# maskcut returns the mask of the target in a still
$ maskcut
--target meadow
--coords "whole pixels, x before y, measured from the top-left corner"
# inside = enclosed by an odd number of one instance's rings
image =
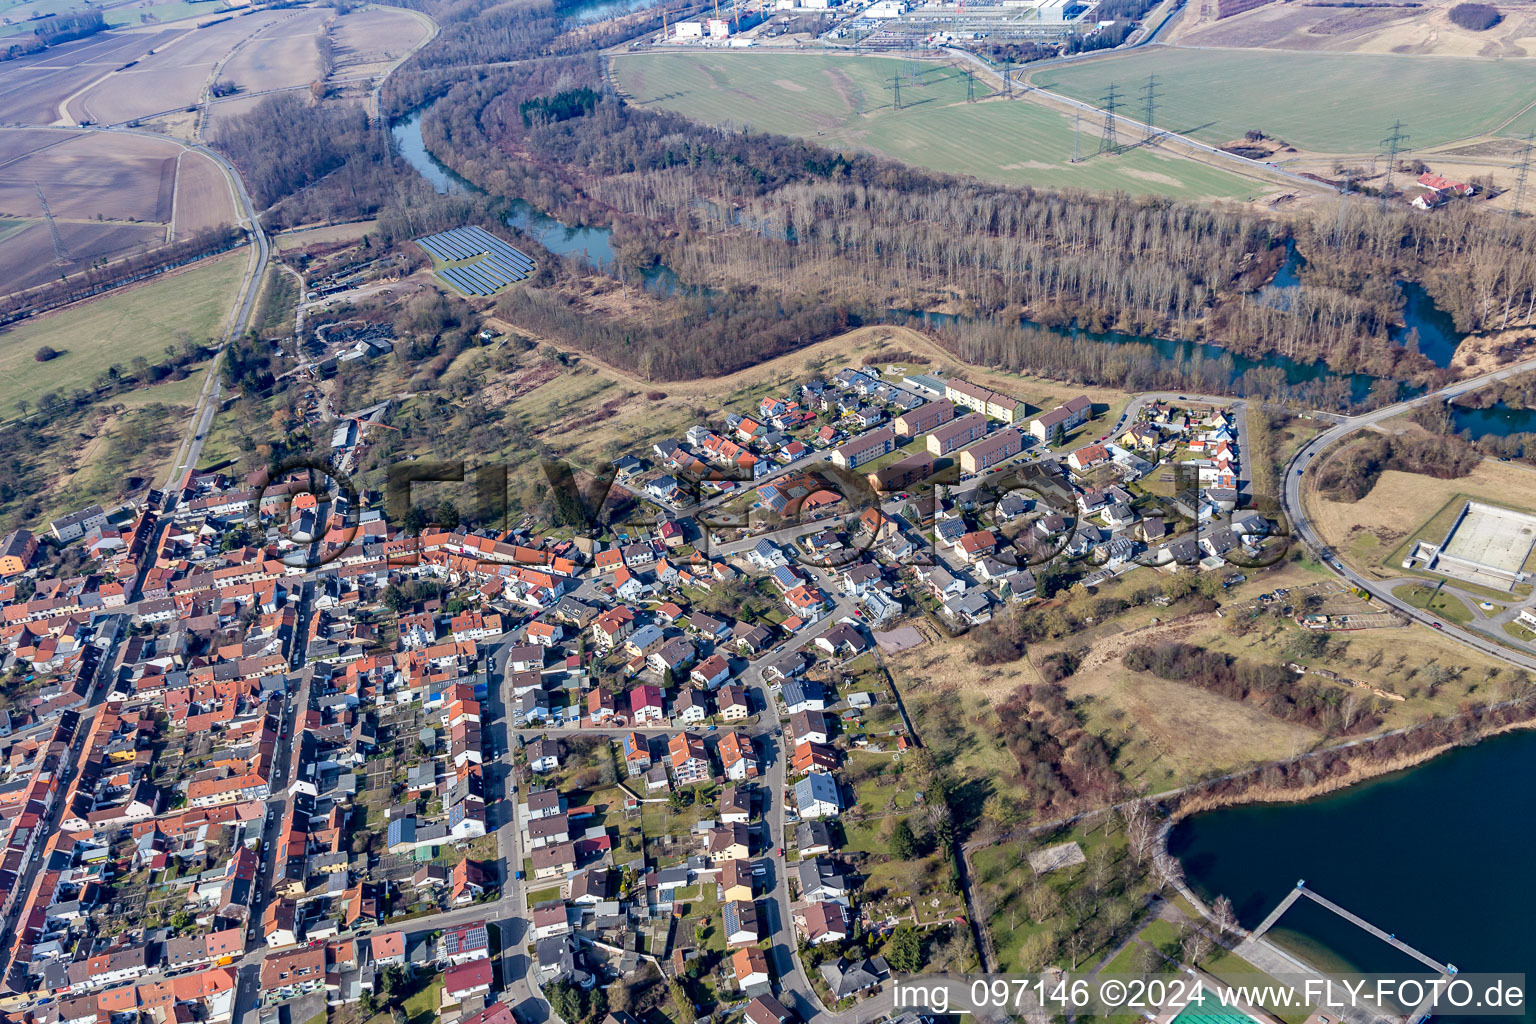
[[[1310,152],[1367,154],[1385,150],[1381,143],[1400,119],[1409,151],[1495,131],[1536,99],[1535,66],[1526,62],[1389,55],[1284,52],[1157,47],[1041,71],[1031,76],[1031,84],[1098,105],[1112,83],[1127,101],[1125,112],[1140,119],[1145,107],[1139,98],[1150,74],[1157,76],[1156,124],[1213,144],[1238,139],[1248,130],[1258,130]]]
[[[130,372],[132,359],[140,355],[152,361],[164,358],[164,349],[184,336],[199,342],[222,334],[247,261],[242,251],[198,265],[191,269],[23,322],[0,334],[0,415],[14,416],[17,398],[35,403],[39,395],[51,391],[70,392],[77,388],[90,387],[109,365],[116,364]],[[35,353],[45,345],[63,353],[47,362],[36,362]]]
[[[626,55],[613,61],[613,72],[621,88],[638,104],[665,108],[708,123],[734,125],[802,137],[833,149],[868,151],[939,172],[969,175],[1002,184],[1079,188],[1189,197],[1250,197],[1272,190],[1264,183],[1171,154],[1140,149],[1096,157],[1100,127],[1085,119],[1080,139],[1085,161],[1073,165],[1074,117],[1035,103],[1003,99],[978,78],[974,83],[976,102],[968,102],[967,81],[958,66],[925,62],[913,77],[903,61],[883,57],[710,52]],[[892,77],[899,78],[901,108],[896,109]]]

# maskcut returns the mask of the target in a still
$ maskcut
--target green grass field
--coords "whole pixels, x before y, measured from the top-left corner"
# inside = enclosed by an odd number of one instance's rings
[[[137,355],[153,361],[164,359],[164,349],[184,334],[196,341],[217,337],[223,330],[247,263],[241,252],[185,272],[26,321],[0,334],[0,415],[14,415],[17,398],[35,402],[42,393],[93,386],[100,372],[116,363],[126,371]],[[33,355],[44,345],[64,353],[48,362],[37,362]]]
[[[1536,133],[1536,104],[1529,109],[1524,111],[1514,118],[1501,126],[1498,131],[1499,135],[1524,140],[1533,133]],[[1531,97],[1532,101],[1536,101],[1536,97]]]
[[[1305,150],[1329,153],[1375,153],[1398,119],[1409,138],[1408,151],[1493,131],[1536,98],[1536,67],[1526,62],[1429,57],[1153,47],[1122,55],[1041,71],[1032,78],[1032,84],[1098,105],[1113,82],[1129,116],[1143,118],[1142,92],[1150,74],[1157,75],[1157,125],[1209,142],[1227,142],[1255,128]]]
[[[1472,614],[1460,600],[1433,587],[1418,584],[1399,588],[1393,592],[1396,596],[1417,608],[1429,611],[1451,622],[1467,626],[1472,620]]]
[[[1008,184],[1124,191],[1135,194],[1247,198],[1266,190],[1262,183],[1183,158],[1138,150],[1071,163],[1074,127],[1072,117],[1032,103],[993,98],[980,80],[976,82],[977,103],[967,103],[967,83],[957,67],[926,63],[917,83],[901,80],[901,110],[896,110],[889,78],[903,69],[903,62],[881,57],[712,52],[626,55],[614,61],[615,76],[638,104],[661,107],[713,124],[749,125],[754,129],[804,137],[825,147],[870,151],[920,167]],[[1098,138],[1095,127],[1084,123],[1084,153],[1092,154]]]

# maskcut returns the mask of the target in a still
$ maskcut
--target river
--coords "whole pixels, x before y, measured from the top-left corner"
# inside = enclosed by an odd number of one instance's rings
[[[1092,332],[1074,328],[1057,328],[1020,321],[1024,325],[1055,331],[1065,337],[1086,338],[1110,344],[1143,344],[1152,347],[1162,358],[1186,366],[1198,361],[1227,366],[1226,384],[1232,386],[1250,369],[1273,366],[1282,370],[1289,385],[1328,380],[1340,376],[1320,362],[1302,362],[1276,354],[1255,359],[1233,353],[1220,346],[1111,332]],[[596,269],[610,272],[615,265],[611,228],[589,226],[570,227],[517,199],[507,223],[528,233],[549,250],[563,256],[574,256]],[[391,131],[401,156],[442,193],[477,189],[437,160],[426,147],[421,132],[421,109],[393,124]],[[1404,286],[1411,325],[1419,328],[1421,349],[1428,354],[1430,346],[1448,347],[1443,354],[1447,364],[1454,347],[1442,332],[1445,322],[1435,321],[1433,315],[1444,317],[1422,290],[1412,284]],[[1288,302],[1290,292],[1299,285],[1300,257],[1291,248],[1273,283],[1260,292],[1260,300],[1278,304]],[[671,269],[659,266],[646,272],[645,286],[671,292],[680,286]],[[1378,379],[1366,374],[1348,375],[1352,402],[1364,402]],[[956,321],[953,315],[892,310],[891,315],[902,319],[916,315],[935,326]]]
[[[1170,850],[1182,860],[1191,885],[1204,896],[1227,895],[1245,927],[1253,928],[1286,894],[1298,880],[1440,962],[1453,963],[1463,972],[1529,972],[1536,982],[1536,887],[1520,865],[1536,843],[1536,791],[1528,782],[1536,770],[1536,732],[1516,732],[1453,751],[1420,766],[1307,802],[1238,807],[1200,814],[1181,822],[1170,834]],[[1304,899],[1295,904],[1268,935],[1321,966],[1368,971],[1408,970],[1405,956]]]
[[[1389,330],[1389,337],[1402,346],[1415,340],[1419,351],[1437,367],[1448,367],[1465,336],[1457,330],[1451,315],[1441,310],[1419,283],[1401,280],[1397,285],[1404,299],[1404,323]],[[1272,282],[1259,290],[1256,299],[1276,308],[1289,310],[1293,297],[1301,285],[1300,271],[1306,262],[1296,250],[1293,242],[1287,242],[1286,257]]]
[[[1536,410],[1509,406],[1501,402],[1487,408],[1471,408],[1453,404],[1451,408],[1454,430],[1459,433],[1468,432],[1474,440],[1489,435],[1504,437],[1517,433],[1536,433]]]

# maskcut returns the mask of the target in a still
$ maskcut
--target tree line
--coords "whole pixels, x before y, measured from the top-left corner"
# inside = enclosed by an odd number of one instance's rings
[[[314,103],[297,94],[287,93],[265,97],[248,113],[219,122],[211,143],[237,166],[257,208],[265,209],[330,177],[323,216],[366,216],[377,210],[383,198],[393,193],[392,183],[410,173],[393,152],[387,133],[371,130],[366,112],[359,105]],[[302,221],[312,215],[311,203],[294,201],[285,215],[275,218],[274,228]]]
[[[1040,817],[1066,814],[1080,807],[1112,801],[1119,791],[1121,781],[1113,766],[1110,751],[1103,739],[1083,728],[1063,689],[1058,685],[1046,684],[1020,687],[996,707],[1003,742],[1019,767],[1016,777],[1007,780]]]
[[[105,30],[107,26],[101,10],[88,10],[73,13],[53,15],[41,20],[31,34],[20,36],[0,50],[0,61],[10,60],[40,52],[51,46],[87,37]]]
[[[1523,671],[1517,671],[1505,689],[1519,699],[1494,707],[1478,707],[1452,717],[1428,722],[1403,731],[1361,741],[1346,750],[1319,752],[1211,782],[1174,799],[1171,810],[1242,802],[1250,791],[1266,790],[1273,794],[1314,791],[1317,787],[1357,781],[1359,765],[1395,766],[1420,758],[1427,753],[1446,746],[1471,746],[1491,732],[1523,725],[1536,716],[1529,678]]]
[[[98,294],[104,291],[231,248],[243,241],[245,232],[231,225],[202,230],[190,238],[144,252],[133,254],[103,265],[92,265],[77,273],[63,276],[60,280],[0,297],[0,325],[9,324],[26,317]]]

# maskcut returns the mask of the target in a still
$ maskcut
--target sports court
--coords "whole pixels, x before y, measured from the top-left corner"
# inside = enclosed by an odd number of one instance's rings
[[[1448,534],[1441,548],[1442,558],[1453,559],[1477,568],[1512,578],[1519,573],[1536,542],[1536,516],[1470,500]]]

